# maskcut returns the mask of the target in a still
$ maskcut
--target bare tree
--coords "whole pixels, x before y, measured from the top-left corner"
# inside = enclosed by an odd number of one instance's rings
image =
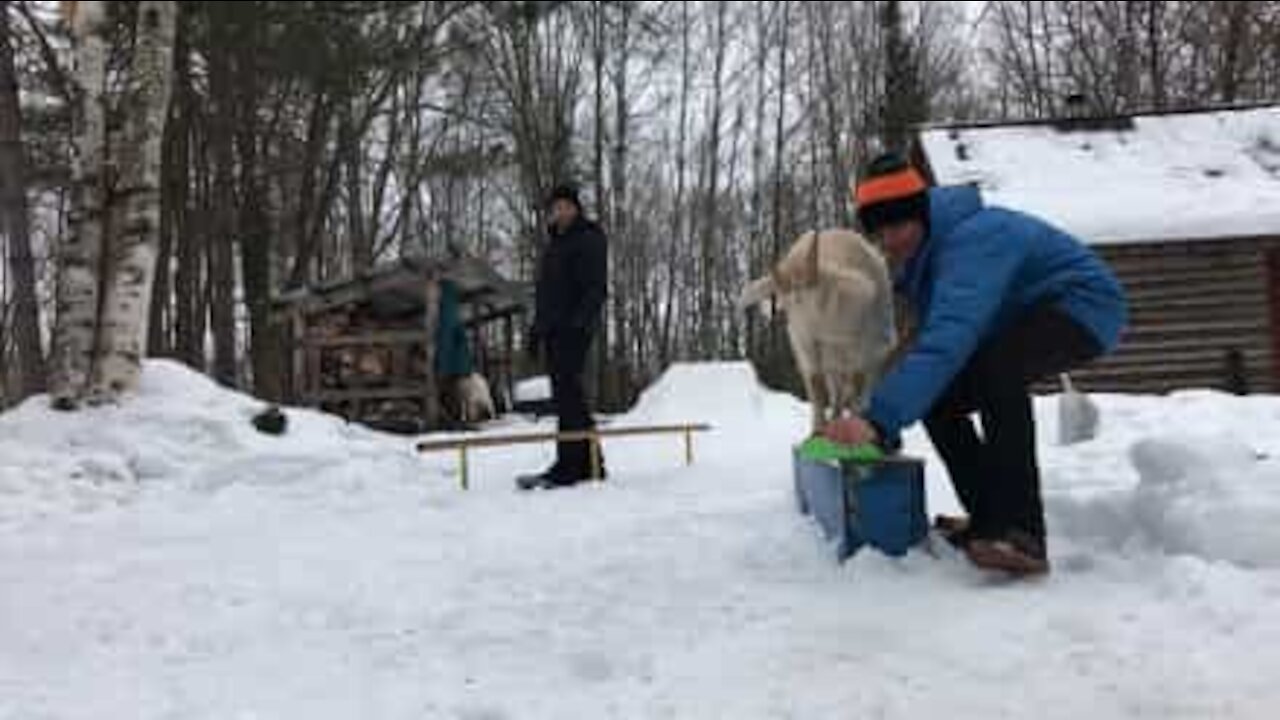
[[[714,268],[717,262],[716,243],[719,233],[720,153],[721,149],[723,101],[723,77],[727,42],[725,28],[727,5],[723,0],[716,0],[710,4],[715,16],[712,52],[714,56],[712,76],[713,92],[710,102],[709,136],[704,158],[707,170],[707,182],[704,192],[704,208],[701,243],[702,253],[701,271],[702,283],[699,308],[701,357],[710,359],[716,355],[716,315],[714,277]]]
[[[22,117],[19,105],[19,86],[15,60],[15,47],[10,20],[10,2],[0,0],[0,247],[7,249],[8,267],[13,280],[13,336],[18,362],[20,384],[16,389],[18,399],[44,391],[45,372],[40,329],[40,315],[36,290],[36,275],[30,234],[27,195],[28,179],[26,155],[22,135]],[[0,376],[0,385],[7,379]]]

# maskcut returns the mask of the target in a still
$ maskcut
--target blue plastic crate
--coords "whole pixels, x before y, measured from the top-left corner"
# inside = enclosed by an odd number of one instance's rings
[[[901,556],[925,539],[928,531],[923,460],[896,455],[876,463],[863,463],[808,460],[793,452],[795,491],[798,510],[815,519],[827,541],[834,543],[838,560],[843,561],[868,544],[888,555]]]

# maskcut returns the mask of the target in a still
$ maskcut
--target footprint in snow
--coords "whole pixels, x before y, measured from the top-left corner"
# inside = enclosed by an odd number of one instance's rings
[[[569,667],[573,676],[585,682],[599,683],[609,680],[613,675],[613,668],[610,659],[601,652],[593,651],[588,651],[572,655],[568,661]]]

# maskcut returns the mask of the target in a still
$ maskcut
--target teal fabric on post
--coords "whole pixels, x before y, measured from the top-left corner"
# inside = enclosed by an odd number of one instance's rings
[[[436,334],[436,372],[440,377],[463,376],[471,374],[474,368],[466,331],[461,319],[459,291],[454,283],[446,281],[441,284],[439,318]]]

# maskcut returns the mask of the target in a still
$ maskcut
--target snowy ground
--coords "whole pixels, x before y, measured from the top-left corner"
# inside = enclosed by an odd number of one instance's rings
[[[611,483],[556,493],[516,494],[510,476],[546,464],[550,448],[484,451],[473,460],[473,490],[458,491],[453,456],[417,458],[410,441],[365,432],[316,414],[290,412],[291,434],[280,440],[257,435],[248,421],[259,405],[166,363],[152,363],[141,397],[120,408],[68,416],[49,413],[38,400],[0,418],[0,720],[90,719],[607,718],[995,718],[1273,718],[1280,701],[1280,399],[1189,393],[1166,398],[1102,397],[1102,437],[1071,449],[1052,446],[1054,403],[1041,408],[1054,575],[1036,583],[995,582],[949,554],[892,560],[866,553],[839,567],[792,504],[787,445],[804,430],[806,414],[798,402],[759,390],[749,369],[739,365],[676,368],[620,423],[704,419],[717,429],[700,442],[698,464],[686,470],[678,440],[624,440],[607,447]],[[930,456],[930,511],[954,509],[953,496]],[[919,436],[910,437],[910,451],[927,454]]]

